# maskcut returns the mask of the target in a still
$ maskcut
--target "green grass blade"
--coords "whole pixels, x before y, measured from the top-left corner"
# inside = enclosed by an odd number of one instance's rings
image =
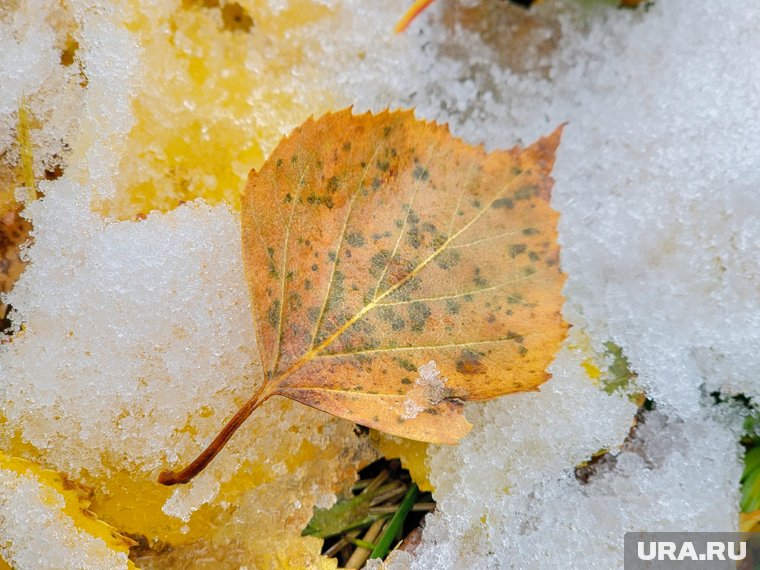
[[[384,558],[388,555],[391,545],[402,526],[408,514],[411,510],[417,498],[419,493],[417,485],[413,483],[405,495],[396,512],[372,551],[369,558]]]

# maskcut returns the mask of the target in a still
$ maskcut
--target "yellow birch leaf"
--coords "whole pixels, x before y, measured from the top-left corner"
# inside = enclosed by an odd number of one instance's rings
[[[250,174],[242,206],[243,257],[250,287],[258,345],[264,378],[257,393],[245,404],[206,451],[182,473],[164,472],[159,480],[167,484],[185,482],[206,465],[257,406],[277,394],[380,431],[415,440],[453,444],[471,428],[463,414],[463,403],[535,389],[550,377],[546,371],[568,329],[561,315],[564,274],[559,270],[556,226],[558,215],[550,206],[551,171],[562,128],[527,148],[488,153],[451,136],[447,127],[416,120],[410,111],[353,116],[350,109],[307,121],[281,142],[260,170]]]

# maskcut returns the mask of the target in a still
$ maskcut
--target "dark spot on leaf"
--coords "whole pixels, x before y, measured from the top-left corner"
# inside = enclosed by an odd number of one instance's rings
[[[514,258],[518,255],[524,253],[528,247],[524,244],[511,244],[509,247],[509,252],[511,257]]]
[[[522,343],[524,340],[524,336],[510,330],[507,334],[506,337],[507,340],[514,340],[515,342]]]
[[[314,193],[313,193],[306,197],[306,202],[310,205],[318,206],[323,205],[330,209],[335,205],[331,196],[320,196]]]
[[[529,227],[522,230],[523,235],[530,236],[540,233],[538,229],[533,227]]]
[[[509,198],[501,198],[494,201],[491,208],[497,209],[501,208],[505,208],[509,209],[513,208],[514,204],[513,200]]]
[[[428,169],[421,166],[422,165],[416,165],[413,171],[413,176],[415,180],[422,181],[427,181],[429,178],[429,173]]]
[[[460,303],[457,302],[451,299],[446,299],[446,309],[447,313],[451,315],[455,315],[459,313],[461,307]]]
[[[426,323],[432,313],[432,312],[428,304],[417,300],[416,302],[412,303],[408,312],[408,317],[411,323],[411,330],[414,332],[421,332],[425,329]]]
[[[269,260],[268,261],[268,276],[275,278],[279,276],[278,272],[274,262],[274,249],[270,247],[267,247],[267,251]]]
[[[381,319],[390,324],[392,330],[397,331],[403,330],[405,328],[406,324],[405,320],[395,311],[389,307],[381,307],[379,313]]]
[[[270,325],[275,328],[278,326],[279,322],[280,307],[280,303],[279,298],[271,304],[267,313],[267,320]]]
[[[422,240],[418,228],[415,226],[411,226],[406,233],[406,240],[408,244],[415,249],[419,249],[422,244]]]
[[[485,366],[482,362],[481,355],[469,349],[464,349],[456,363],[456,367],[457,371],[463,374],[483,374],[486,370]]]
[[[460,262],[461,258],[461,254],[455,250],[447,249],[441,253],[435,258],[435,262],[441,269],[448,270],[455,266]]]
[[[318,265],[316,264],[312,264],[311,269],[314,272],[318,271]]]
[[[328,181],[327,185],[327,189],[330,193],[334,193],[338,191],[339,187],[339,178],[336,176],[332,176]]]
[[[365,245],[365,240],[361,233],[357,232],[352,232],[347,235],[346,241],[349,245],[353,247],[361,247]]]
[[[433,238],[432,243],[432,247],[435,249],[439,249],[446,243],[447,239],[447,237],[442,234],[436,234]]]
[[[371,258],[370,263],[370,273],[374,278],[379,278],[386,266],[392,254],[391,250],[382,250]]]
[[[296,291],[291,291],[288,296],[288,310],[293,311],[298,311],[302,306],[302,302],[301,297]]]
[[[516,191],[513,195],[516,200],[524,200],[532,198],[537,192],[537,187],[534,185],[529,185],[521,188]]]

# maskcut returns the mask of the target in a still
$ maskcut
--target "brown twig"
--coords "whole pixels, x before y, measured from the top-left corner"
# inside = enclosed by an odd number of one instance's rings
[[[348,569],[358,569],[362,567],[370,555],[372,550],[360,547],[357,547],[352,554],[345,566]],[[362,538],[363,541],[373,543],[381,533],[383,528],[388,521],[384,519],[379,519],[375,521]]]

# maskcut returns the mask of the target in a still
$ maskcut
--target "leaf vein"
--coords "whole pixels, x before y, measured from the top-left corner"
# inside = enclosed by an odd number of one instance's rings
[[[296,187],[296,194],[292,204],[288,222],[286,228],[286,233],[282,253],[281,276],[280,274],[281,288],[277,334],[275,335],[276,343],[276,348],[273,352],[273,362],[270,371],[271,376],[275,374],[281,355],[281,348],[283,329],[283,318],[285,303],[287,256],[289,245],[290,234],[295,210],[299,201],[304,179],[308,170],[308,165],[301,172],[299,181]]]
[[[334,281],[335,273],[340,256],[348,225],[356,198],[366,178],[367,173],[371,164],[375,161],[380,149],[380,144],[376,148],[370,161],[368,161],[364,169],[360,180],[353,192],[346,217],[343,224],[334,261],[333,261],[329,283],[320,311],[312,337],[309,350],[314,349],[314,344],[319,335],[324,318],[326,309],[331,293]]]
[[[457,244],[451,245],[451,249],[456,249],[469,247],[477,245],[486,242],[499,239],[510,236],[520,234],[522,230],[512,230],[495,235],[482,238],[461,244]]]
[[[376,303],[373,308],[402,305],[418,302],[430,302],[453,299],[486,292],[496,290],[511,284],[514,284],[522,281],[528,278],[527,276],[523,276],[509,280],[493,286],[476,289],[464,292],[433,297],[417,298],[399,301],[382,303]]]
[[[354,351],[349,351],[338,353],[323,353],[315,356],[314,358],[324,359],[322,358],[344,357],[353,356],[358,354],[379,353],[386,352],[390,353],[398,351],[412,351],[451,348],[465,347],[486,344],[490,344],[511,341],[515,339],[511,337],[501,337],[501,338],[486,340],[429,345],[419,345],[404,347],[390,347],[367,349],[361,349]]]

